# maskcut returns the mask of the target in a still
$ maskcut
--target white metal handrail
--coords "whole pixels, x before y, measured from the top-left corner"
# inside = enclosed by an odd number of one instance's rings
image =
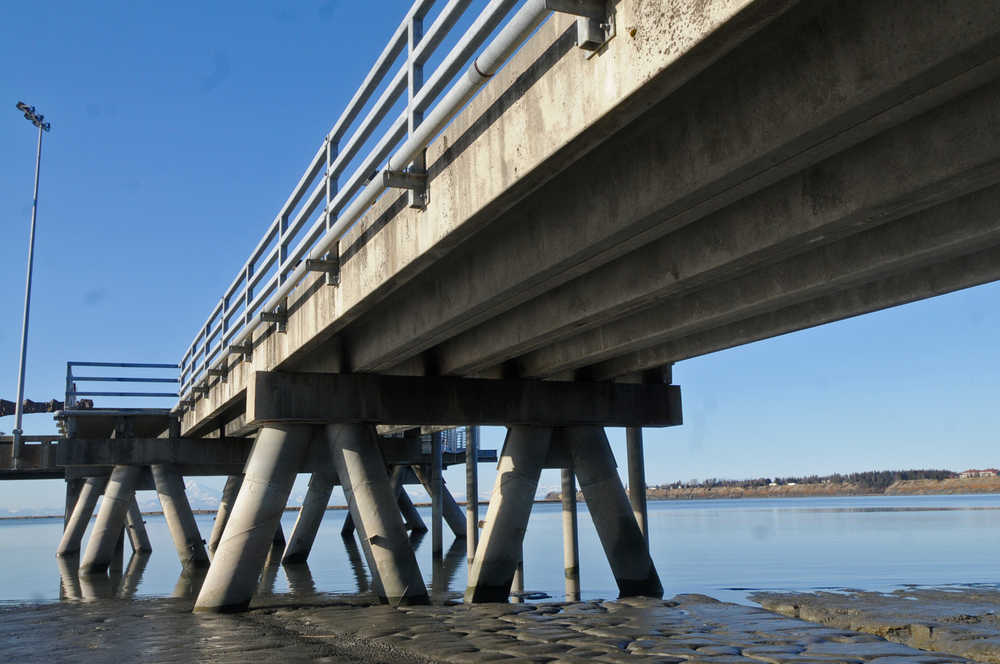
[[[193,397],[192,389],[224,367],[230,354],[243,351],[265,312],[273,313],[306,274],[306,259],[321,260],[336,248],[336,243],[388,187],[379,171],[404,171],[421,158],[422,151],[530,35],[554,10],[582,13],[581,7],[603,5],[593,0],[527,0],[469,66],[469,61],[510,13],[519,0],[491,0],[425,82],[422,68],[471,4],[471,0],[448,0],[428,30],[423,32],[423,21],[437,0],[416,0],[316,153],[294,189],[185,352],[179,366],[181,404]],[[338,180],[386,119],[405,91],[407,98],[406,111],[396,117],[341,186]],[[388,83],[345,142],[341,142],[380,86]],[[406,58],[388,81],[396,60],[405,50]],[[305,226],[322,204],[323,210],[310,226]],[[464,67],[465,75],[455,80]]]

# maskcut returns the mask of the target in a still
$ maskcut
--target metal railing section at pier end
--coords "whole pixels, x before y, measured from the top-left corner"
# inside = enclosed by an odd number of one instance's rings
[[[162,398],[177,398],[179,394],[176,387],[179,383],[178,371],[179,366],[175,364],[103,362],[69,361],[67,365],[66,377],[65,410],[73,410],[82,405],[77,397]],[[87,389],[79,390],[78,383],[151,384],[176,386],[170,391],[103,390]],[[105,369],[112,368],[128,369],[132,375],[76,375],[73,367],[80,367]],[[151,373],[160,375],[136,375],[130,370],[141,370],[145,373]],[[93,408],[92,402],[87,408]],[[114,408],[118,410],[127,410],[122,408]]]
[[[180,363],[181,408],[205,389],[207,379],[224,371],[230,355],[248,355],[254,329],[262,322],[282,322],[286,298],[309,271],[326,271],[330,283],[336,283],[339,267],[338,240],[388,188],[409,189],[410,207],[423,208],[425,200],[424,149],[554,10],[578,16],[578,33],[590,35],[607,26],[607,0],[490,0],[459,37],[452,33],[456,25],[467,23],[471,16],[463,18],[474,0],[416,0],[311,160],[301,178],[184,353]],[[426,80],[423,69],[445,41],[455,43]],[[582,47],[594,50],[600,43],[577,39]]]

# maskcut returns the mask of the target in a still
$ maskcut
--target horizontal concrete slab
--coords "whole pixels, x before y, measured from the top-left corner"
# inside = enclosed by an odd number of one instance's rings
[[[473,379],[450,377],[419,377],[364,374],[331,374],[276,372],[258,372],[247,387],[247,421],[251,423],[294,420],[320,422],[371,422],[385,424],[421,422],[425,424],[474,425],[548,425],[593,424],[609,426],[671,426],[681,424],[681,399],[679,386],[627,384],[604,382],[569,382]]]

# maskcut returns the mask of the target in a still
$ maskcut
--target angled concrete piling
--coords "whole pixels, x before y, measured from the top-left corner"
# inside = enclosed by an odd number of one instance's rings
[[[642,427],[626,427],[628,474],[628,492],[629,498],[635,518],[648,546],[648,522],[644,458]]]
[[[229,475],[223,489],[222,495],[213,526],[208,545],[208,549],[209,553],[214,555],[222,536],[223,531],[231,513],[232,507],[243,481],[243,475]]]
[[[335,470],[347,497],[351,514],[381,600],[393,605],[425,603],[429,602],[426,588],[403,525],[396,498],[390,484],[373,426],[358,424],[332,424],[327,426],[326,432]]]
[[[662,597],[663,590],[648,549],[645,538],[639,527],[618,473],[615,460],[603,428],[590,426],[566,428],[566,437],[569,442],[573,466],[594,524],[619,588],[620,597],[635,596]]]
[[[92,477],[86,479],[82,486],[69,518],[65,526],[63,535],[57,550],[57,556],[62,557],[74,556],[79,554],[83,536],[92,517],[96,504],[108,481],[108,477]]]
[[[183,567],[208,567],[209,561],[205,548],[186,494],[183,478],[174,466],[167,464],[153,464],[151,468],[157,494],[160,501],[167,524],[180,561]]]
[[[440,485],[440,498],[441,516],[456,538],[463,539],[467,537],[466,526],[466,517],[442,478]],[[413,466],[413,470],[418,479],[427,491],[433,497],[432,489],[436,489],[433,479],[433,471],[429,476],[425,468],[418,466]]]
[[[65,479],[66,488],[65,495],[64,520],[64,533],[68,525],[71,517],[80,494],[85,482],[85,478]]]
[[[195,603],[195,611],[227,612],[244,610],[248,607],[264,565],[297,472],[307,451],[312,431],[309,426],[297,424],[271,424],[260,429],[245,469],[244,479],[212,562]]]
[[[552,435],[552,429],[543,427],[515,426],[509,429],[497,468],[497,476],[486,517],[486,524],[478,544],[465,597],[465,602],[505,602],[509,599],[512,583],[520,560],[524,534],[533,504],[540,473],[546,458]]]
[[[407,466],[396,466],[393,471],[391,482],[392,487],[396,494],[397,498],[397,505],[403,517],[406,531],[413,533],[426,533],[428,529],[406,490],[403,481],[409,470]]]
[[[129,538],[134,554],[147,554],[152,552],[152,548],[141,512],[138,504],[134,496],[130,502],[126,516],[126,532]]]
[[[122,534],[129,506],[134,497],[135,487],[141,473],[141,467],[135,466],[120,465],[114,467],[104,492],[104,497],[86,549],[81,559],[80,574],[104,574],[112,561],[118,541]]]
[[[306,561],[313,545],[315,538],[327,509],[335,480],[330,472],[313,472],[309,482],[307,492],[282,557],[282,564],[302,563]]]

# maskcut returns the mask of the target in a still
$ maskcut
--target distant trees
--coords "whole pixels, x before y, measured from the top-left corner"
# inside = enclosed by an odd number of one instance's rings
[[[957,477],[957,473],[949,470],[928,469],[910,470],[870,471],[844,474],[837,473],[825,476],[812,475],[799,477],[784,477],[731,480],[712,478],[701,481],[694,479],[684,482],[677,482],[656,487],[662,489],[699,488],[748,488],[768,486],[773,483],[778,485],[799,484],[836,484],[841,485],[848,484],[873,493],[882,492],[897,481],[926,479],[939,480]]]

